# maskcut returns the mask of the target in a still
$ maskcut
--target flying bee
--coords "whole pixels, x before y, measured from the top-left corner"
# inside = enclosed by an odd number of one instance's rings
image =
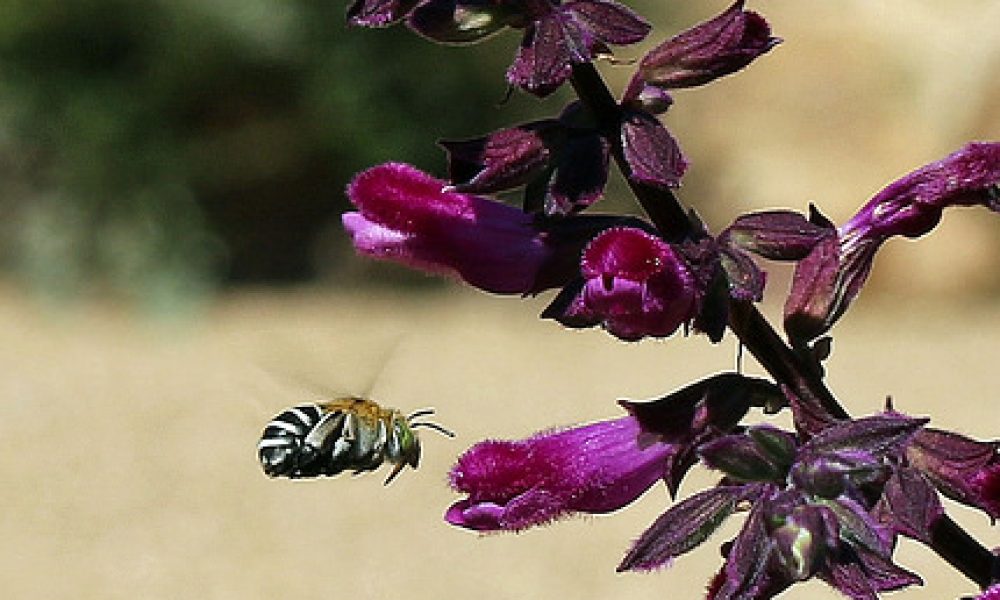
[[[395,465],[385,482],[386,486],[407,466],[418,468],[421,446],[415,429],[422,427],[429,428],[449,437],[454,437],[453,433],[435,422],[419,420],[434,413],[433,409],[421,409],[405,417],[399,410],[383,407],[369,399],[351,396],[337,399],[329,402],[301,404],[288,409],[273,418],[265,427],[258,445],[258,457],[265,473],[270,477],[311,478],[322,476],[334,476],[346,470],[352,470],[354,474],[375,470],[386,461]]]

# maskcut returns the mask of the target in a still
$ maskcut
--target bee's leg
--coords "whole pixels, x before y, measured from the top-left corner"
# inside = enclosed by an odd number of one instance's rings
[[[384,482],[385,486],[389,485],[399,474],[405,466],[407,464],[404,462],[400,462],[395,464],[393,469],[389,475]]]

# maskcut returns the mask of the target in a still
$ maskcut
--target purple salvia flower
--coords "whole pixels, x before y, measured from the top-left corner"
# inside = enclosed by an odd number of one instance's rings
[[[732,6],[716,17],[686,30],[652,50],[644,57],[640,65],[640,73],[648,83],[666,88],[677,88],[697,86],[740,70],[782,41],[771,36],[770,26],[760,14],[743,10],[744,0],[737,0]]]
[[[874,506],[887,477],[872,477],[873,472],[886,472],[899,462],[903,448],[925,421],[896,414],[885,414],[833,425],[803,445],[794,434],[769,427],[756,427],[701,444],[698,451],[710,466],[726,473],[718,487],[698,493],[670,508],[641,536],[620,565],[618,570],[642,570],[660,567],[705,541],[726,519],[748,502],[752,504],[745,524],[733,542],[724,546],[725,566],[710,584],[708,599],[770,599],[794,583],[817,576],[853,599],[876,600],[879,593],[919,583],[919,577],[893,563],[894,529],[878,519],[885,515],[886,505]],[[665,414],[670,404],[646,411],[646,422],[657,412]]]
[[[640,426],[632,416],[569,429],[542,433],[521,441],[486,441],[475,445],[460,457],[450,474],[450,482],[455,491],[469,495],[448,509],[444,518],[451,524],[479,531],[518,531],[575,513],[607,513],[628,505],[663,477],[667,459],[675,450],[670,444],[639,444]]]
[[[981,595],[977,596],[975,600],[1000,600],[1000,584],[995,584],[983,592]]]
[[[559,251],[547,244],[545,236],[534,227],[531,216],[519,210],[478,196],[442,191],[446,184],[406,164],[388,163],[370,169],[356,176],[347,189],[348,198],[360,210],[343,214],[342,221],[358,251],[376,258],[398,262],[424,270],[456,274],[471,285],[493,293],[524,294],[562,285],[574,275],[570,270],[563,275],[552,272],[551,265],[562,262]],[[579,251],[578,247],[565,249],[572,257]]]
[[[795,340],[806,341],[823,334],[844,313],[867,279],[877,250],[888,239],[897,235],[913,238],[929,233],[940,220],[943,209],[948,207],[981,205],[1000,212],[1000,142],[969,144],[945,158],[914,171],[886,187],[874,197],[851,219],[837,230],[837,235],[822,239],[797,266],[791,292],[785,305],[785,328]]]
[[[595,237],[585,249],[581,261],[581,272],[584,282],[573,298],[563,306],[550,306],[542,316],[555,318],[569,327],[588,327],[600,324],[608,331],[621,339],[633,341],[646,336],[665,337],[675,332],[682,324],[688,323],[697,315],[701,294],[694,276],[683,258],[670,244],[658,237],[634,227],[615,227],[607,230]]]

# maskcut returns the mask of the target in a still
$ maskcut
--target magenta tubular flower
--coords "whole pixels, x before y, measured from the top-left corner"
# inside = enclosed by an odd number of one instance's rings
[[[791,292],[785,305],[785,328],[794,338],[809,340],[821,335],[843,314],[860,291],[868,276],[877,250],[890,238],[898,235],[915,238],[930,232],[938,223],[945,207],[982,205],[995,212],[1000,212],[1000,142],[969,144],[941,160],[927,165],[892,183],[877,194],[851,219],[828,238],[821,240],[797,266]]]
[[[398,262],[432,272],[456,274],[471,285],[493,293],[533,293],[550,286],[558,286],[573,276],[571,272],[561,277],[547,269],[558,257],[558,252],[546,243],[543,235],[532,226],[532,217],[517,209],[474,195],[442,191],[447,184],[405,164],[387,163],[360,173],[348,186],[347,195],[359,211],[344,213],[342,220],[358,251],[376,258]]]
[[[451,472],[449,481],[455,490],[469,496],[449,507],[445,515],[446,521],[454,525],[480,531],[518,531],[575,513],[606,513],[622,508],[633,501],[664,476],[667,460],[674,450],[672,444],[639,444],[640,427],[633,417],[624,417],[564,430],[542,433],[521,441],[486,441],[478,443],[461,456]]]
[[[782,40],[771,36],[770,26],[760,14],[743,10],[744,0],[737,0],[732,6],[716,17],[693,27],[668,40],[648,53],[640,63],[640,73],[649,84],[668,88],[681,88],[701,85],[744,68],[754,60],[777,45]]]
[[[581,273],[585,281],[576,296],[565,306],[552,305],[542,316],[555,318],[569,327],[587,327],[600,324],[615,336],[625,340],[637,340],[645,336],[664,337],[671,335],[684,323],[689,323],[697,314],[701,296],[696,279],[687,263],[669,243],[638,228],[618,227],[606,230],[594,238],[584,251],[581,262]]]
[[[976,600],[1000,600],[1000,584],[995,584],[986,590],[980,595],[976,597]]]

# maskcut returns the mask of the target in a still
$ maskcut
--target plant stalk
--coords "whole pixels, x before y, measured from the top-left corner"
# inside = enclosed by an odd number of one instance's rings
[[[668,241],[679,242],[690,236],[694,227],[687,213],[671,190],[647,185],[633,180],[631,169],[624,156],[621,132],[622,110],[593,63],[573,64],[572,84],[581,101],[591,112],[611,147],[611,152],[619,169],[645,212]],[[801,397],[818,401],[830,415],[838,419],[850,419],[849,414],[824,383],[821,372],[798,354],[784,341],[761,313],[750,302],[730,301],[729,327],[742,343],[777,382],[784,385]],[[993,554],[947,516],[943,516],[933,528],[931,548],[947,562],[984,589],[1000,577],[1000,566]]]

